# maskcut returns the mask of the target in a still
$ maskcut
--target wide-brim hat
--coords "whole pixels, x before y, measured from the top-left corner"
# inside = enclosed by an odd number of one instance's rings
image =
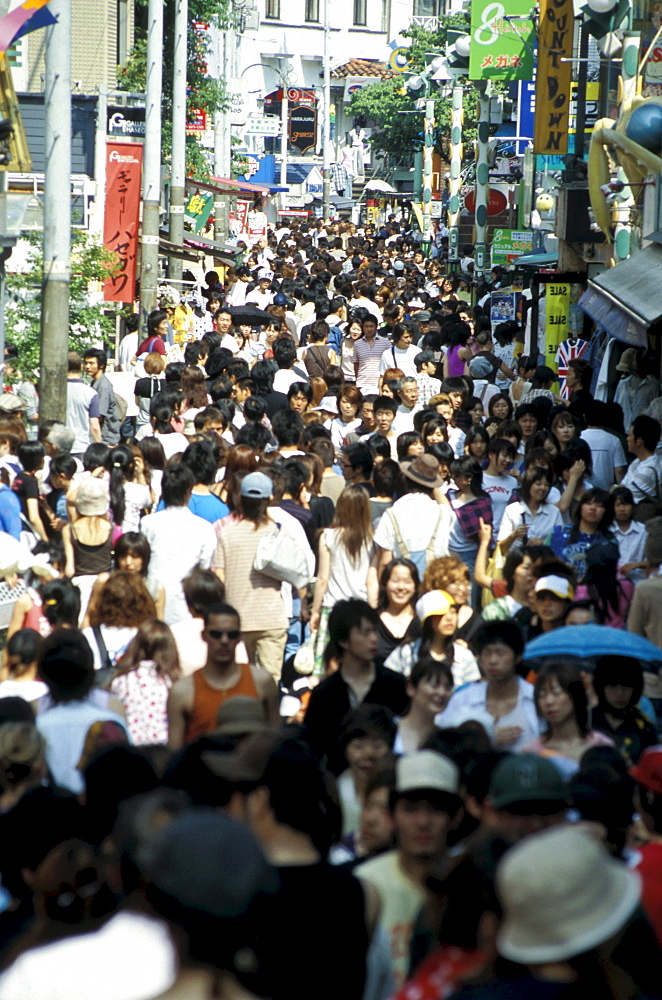
[[[497,939],[498,950],[506,959],[523,964],[563,961],[590,951],[607,940],[623,927],[638,905],[641,893],[640,877],[624,865],[608,856],[599,843],[583,830],[564,825],[541,832],[520,842],[505,855],[497,870],[496,887],[505,915]]]
[[[95,477],[90,477],[82,482],[78,488],[75,503],[76,509],[81,516],[102,516],[107,513],[109,506],[109,494],[107,486],[103,480]]]
[[[441,468],[438,460],[429,454],[425,453],[406,461],[400,462],[400,469],[405,476],[412,481],[422,486],[434,489],[444,485],[444,481],[441,475]]]
[[[627,348],[623,353],[615,367],[615,371],[624,372],[630,374],[636,371],[638,354],[635,348]]]

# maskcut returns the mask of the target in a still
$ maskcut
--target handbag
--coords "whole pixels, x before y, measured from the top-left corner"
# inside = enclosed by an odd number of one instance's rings
[[[259,539],[253,564],[253,568],[258,572],[276,580],[289,583],[297,589],[301,589],[307,586],[310,581],[310,575],[305,551],[299,548],[294,540],[281,526],[277,524],[272,532],[266,533]]]
[[[662,502],[659,498],[660,492],[660,486],[657,471],[654,467],[653,469],[655,480],[655,495],[646,493],[640,486],[637,487],[644,495],[643,499],[636,503],[634,508],[633,515],[635,520],[640,523],[645,523],[655,517],[662,516]]]

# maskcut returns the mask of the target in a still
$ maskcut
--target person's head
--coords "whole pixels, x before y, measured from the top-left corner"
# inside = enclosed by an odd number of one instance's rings
[[[537,577],[534,586],[533,608],[545,630],[551,630],[560,626],[563,621],[563,617],[568,606],[572,602],[574,595],[574,583],[564,564],[553,564],[541,575]]]
[[[361,391],[355,386],[351,385],[345,385],[340,391],[337,398],[339,415],[342,420],[348,422],[357,418],[361,407],[362,399]]]
[[[80,613],[81,597],[79,588],[68,577],[61,577],[56,579],[46,581],[40,586],[39,590],[44,616],[52,628],[77,627]]]
[[[568,373],[566,377],[566,385],[570,390],[581,389],[586,390],[590,389],[593,372],[593,367],[589,362],[582,358],[574,358],[568,364]]]
[[[461,410],[469,415],[471,422],[471,426],[482,426],[482,421],[484,417],[484,409],[482,401],[478,396],[468,396],[463,402],[461,406]]]
[[[585,737],[588,731],[588,705],[586,691],[581,677],[577,669],[563,660],[556,660],[543,665],[536,680],[534,693],[537,712],[547,725],[549,734],[571,721],[575,723],[580,736]]]
[[[504,393],[499,393],[492,396],[488,403],[488,415],[496,418],[500,421],[511,420],[513,413],[513,405],[508,395]]]
[[[652,417],[642,414],[635,418],[630,428],[627,440],[628,448],[636,457],[642,458],[654,453],[660,440],[662,429],[659,422]]]
[[[517,449],[511,442],[504,438],[496,437],[489,441],[487,450],[488,458],[488,469],[490,474],[498,476],[505,475],[517,457]]]
[[[298,446],[304,427],[300,414],[290,409],[282,409],[277,411],[272,420],[272,431],[277,441],[280,448],[295,448]]]
[[[134,573],[145,576],[147,575],[151,554],[151,550],[148,540],[141,532],[125,532],[120,536],[115,544],[113,557],[115,569],[123,572]]]
[[[356,483],[369,481],[373,471],[374,463],[373,453],[368,445],[362,442],[358,442],[354,444],[345,446],[342,450],[340,460],[343,475],[347,483]]]
[[[517,593],[519,597],[529,593],[532,583],[531,573],[532,559],[527,549],[517,545],[511,549],[506,558],[503,568],[503,577],[509,594]]]
[[[632,519],[634,507],[634,498],[630,489],[625,486],[618,486],[610,492],[610,501],[613,512],[614,521],[618,524],[628,525]]]
[[[444,653],[452,663],[453,649],[453,642],[458,626],[458,614],[460,605],[455,602],[450,593],[440,590],[434,590],[423,594],[416,603],[416,614],[422,626],[422,636],[421,653],[426,655],[435,644],[440,644]]]
[[[422,431],[424,446],[427,449],[431,445],[438,443],[446,443],[448,439],[447,421],[442,415],[436,415],[427,420],[424,425]]]
[[[205,569],[198,563],[182,581],[182,589],[189,613],[195,618],[203,618],[206,611],[210,608],[223,603],[225,594],[225,587],[216,574],[211,570]]]
[[[534,468],[527,472],[527,473],[522,481],[520,489],[520,494],[523,501],[527,504],[534,502],[538,504],[546,502],[548,496],[553,483],[553,478],[551,473],[546,469]]]
[[[569,800],[568,789],[557,767],[547,758],[526,753],[502,755],[491,771],[486,799],[484,816],[494,833],[508,843],[513,844],[544,829],[564,822]]]
[[[543,365],[536,367],[531,383],[533,389],[549,389],[557,380],[557,375],[552,369]]]
[[[17,450],[17,456],[24,470],[29,473],[33,473],[38,471],[43,468],[46,451],[44,445],[37,441],[26,441],[19,444]]]
[[[564,410],[556,414],[553,418],[551,424],[551,431],[558,443],[558,450],[561,451],[566,449],[570,442],[579,437],[578,422],[571,412]]]
[[[432,720],[438,714],[444,711],[450,699],[454,685],[452,670],[446,662],[436,660],[428,655],[417,660],[413,667],[407,682],[407,693],[411,702],[410,709],[427,716]]]
[[[214,318],[214,324],[216,332],[222,336],[224,336],[229,333],[233,323],[233,319],[232,314],[229,308],[222,306],[217,311]]]
[[[202,615],[204,626],[201,637],[207,646],[207,664],[221,669],[231,667],[235,661],[235,652],[241,636],[241,622],[239,612],[231,605],[220,602],[204,607]]]
[[[30,628],[21,628],[10,637],[5,646],[5,665],[11,678],[16,679],[28,674],[35,674],[42,641],[38,632]]]
[[[580,827],[560,826],[525,839],[505,854],[497,870],[496,889],[504,911],[497,941],[498,951],[504,958],[534,970],[540,966],[569,966],[565,974],[572,979],[581,978],[581,969],[596,967],[597,956],[608,957],[618,942],[621,932],[639,905],[641,890],[640,880],[622,862],[611,858],[594,837]],[[594,962],[588,961],[591,955],[595,956]]]
[[[465,397],[469,395],[468,387],[466,381],[461,377],[449,377],[442,382],[441,391],[448,395],[454,410],[459,409]]]
[[[471,579],[468,567],[459,557],[452,555],[444,557],[436,558],[429,563],[423,576],[422,587],[423,594],[429,591],[446,591],[458,605],[467,604],[471,585]]]
[[[637,705],[642,695],[644,682],[642,668],[638,660],[629,657],[604,656],[597,658],[593,681],[593,688],[598,699],[599,706],[603,712],[620,719],[627,717]]]
[[[397,847],[400,857],[407,863],[429,863],[441,858],[446,852],[448,835],[457,819],[461,804],[459,797],[459,772],[457,766],[448,758],[432,750],[425,749],[416,751],[398,759],[396,763],[396,788],[391,800]]]
[[[418,384],[415,378],[406,376],[398,382],[397,391],[401,404],[411,409],[417,404],[419,396]]]
[[[479,463],[472,457],[466,455],[451,462],[450,472],[458,490],[470,490],[475,496],[482,495],[482,484],[483,474]]]
[[[39,675],[49,688],[49,692],[54,702],[61,703],[82,700],[86,698],[94,683],[94,660],[91,648],[85,636],[74,628],[57,628],[44,639],[39,660]]]
[[[482,425],[473,425],[467,431],[465,437],[465,453],[478,461],[482,463],[485,459],[487,455],[490,438],[488,433]]]
[[[522,433],[523,440],[527,440],[533,436],[538,429],[538,412],[535,406],[531,404],[522,404],[515,409],[514,417],[518,424]]]
[[[395,399],[381,394],[375,401],[374,406],[374,410],[376,431],[384,435],[388,434],[390,431],[397,413],[398,403]]]
[[[487,681],[503,681],[514,676],[523,653],[524,645],[521,629],[513,620],[485,622],[474,635],[471,642],[479,663],[481,674]]]
[[[377,329],[377,319],[370,313],[365,315],[361,321],[362,336],[368,339],[372,339],[375,337]]]
[[[67,370],[69,375],[80,375],[82,368],[83,360],[80,354],[75,351],[69,351],[67,357]]]
[[[157,335],[163,338],[167,335],[168,327],[168,319],[166,311],[158,308],[148,314],[147,321],[147,332],[149,339]]]
[[[597,487],[594,487],[586,491],[581,497],[573,516],[573,522],[580,531],[606,533],[610,528],[613,518],[608,492]]]
[[[309,408],[313,399],[313,391],[309,383],[301,381],[292,383],[288,389],[287,396],[290,409],[299,414],[301,414]]]
[[[338,740],[338,750],[343,756],[354,775],[361,783],[365,782],[383,759],[392,751],[397,731],[397,727],[392,712],[383,706],[363,703],[350,710],[342,722]]]
[[[417,567],[411,560],[401,557],[390,561],[382,570],[379,581],[378,609],[383,610],[390,608],[397,610],[401,609],[409,605],[413,610],[416,600],[420,583]]]
[[[105,351],[97,348],[88,348],[84,354],[84,365],[86,374],[94,380],[105,372],[107,365],[107,357]]]
[[[276,339],[273,345],[273,352],[274,358],[279,369],[290,369],[296,360],[296,347],[291,338],[282,336]]]
[[[121,571],[113,571],[102,587],[94,606],[89,610],[89,619],[92,626],[101,626],[133,628],[138,626],[147,619],[156,617],[155,605],[141,574]]]
[[[394,827],[390,804],[391,795],[395,788],[395,766],[391,760],[382,760],[374,769],[366,782],[359,826],[359,834],[362,845],[368,857],[393,847]]]
[[[162,480],[162,497],[166,507],[184,507],[188,504],[194,486],[196,482],[196,478],[188,466],[180,462],[165,469]]]
[[[376,611],[365,601],[358,599],[337,601],[330,613],[328,621],[328,632],[329,638],[325,654],[327,662],[332,655],[341,661],[348,656],[362,664],[370,663],[375,657],[378,646],[378,633],[379,619]]]

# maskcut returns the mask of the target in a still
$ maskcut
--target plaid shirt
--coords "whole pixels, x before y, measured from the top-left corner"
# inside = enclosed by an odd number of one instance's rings
[[[480,527],[480,520],[487,524],[492,525],[493,519],[492,503],[488,497],[481,496],[461,506],[456,506],[451,499],[451,505],[457,517],[463,533],[469,540],[478,537]]]
[[[555,397],[553,392],[548,389],[531,389],[519,400],[519,405],[524,405],[525,403],[529,403],[538,398],[545,398],[555,402]]]
[[[419,403],[424,407],[432,397],[441,391],[441,381],[424,373],[420,373],[415,376],[419,391]]]

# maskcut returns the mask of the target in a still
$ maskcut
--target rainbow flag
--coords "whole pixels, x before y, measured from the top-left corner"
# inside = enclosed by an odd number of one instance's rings
[[[26,33],[25,27],[35,14],[47,5],[50,0],[25,0],[22,4],[0,19],[0,53],[5,53],[19,34]],[[48,23],[54,23],[54,18]],[[35,26],[45,26],[41,24]]]

